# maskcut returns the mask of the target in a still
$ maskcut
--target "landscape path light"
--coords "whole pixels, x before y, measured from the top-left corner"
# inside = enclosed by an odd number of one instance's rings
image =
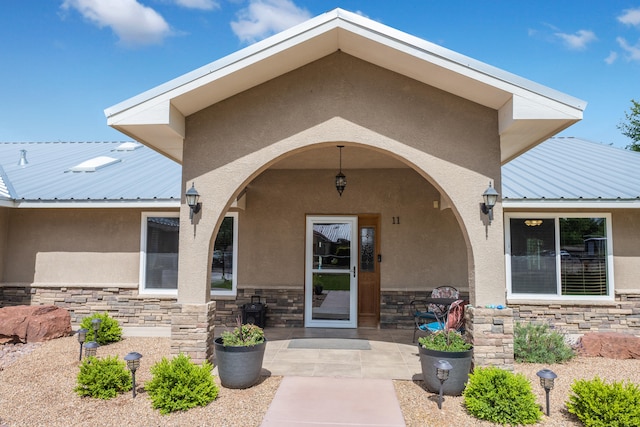
[[[434,364],[436,371],[436,375],[440,383],[438,403],[438,408],[442,410],[443,392],[443,384],[448,378],[450,370],[454,367],[446,360],[440,360]]]
[[[87,359],[91,357],[95,357],[97,353],[97,349],[100,345],[95,341],[89,341],[91,342],[87,342],[84,344],[85,354],[85,359]]]
[[[140,364],[140,360],[142,356],[140,353],[134,352],[129,352],[124,358],[127,364],[128,369],[132,372],[132,380],[133,398],[137,397],[136,396],[136,390],[135,371],[139,368]]]
[[[86,335],[88,331],[87,329],[83,328],[82,328],[77,331],[77,338],[80,345],[79,361],[83,360],[82,359],[82,353],[83,343],[84,343],[86,339]]]
[[[94,332],[94,341],[98,342],[98,332],[100,328],[100,325],[102,321],[103,320],[99,318],[95,318],[91,321]]]
[[[550,403],[549,394],[550,390],[554,388],[554,381],[558,376],[552,371],[548,369],[544,369],[537,372],[537,375],[540,379],[540,385],[544,388],[546,395],[546,415],[549,416],[550,414]]]

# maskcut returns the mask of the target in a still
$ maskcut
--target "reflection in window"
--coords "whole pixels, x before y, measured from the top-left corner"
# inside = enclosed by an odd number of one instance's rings
[[[218,232],[214,245],[211,276],[211,287],[212,291],[231,291],[235,288],[233,287],[234,279],[234,228],[235,218],[231,216],[226,216],[223,221]]]
[[[515,294],[546,294],[584,296],[609,296],[608,275],[608,263],[606,218],[595,217],[563,218],[533,218],[510,218],[509,222],[511,241],[510,263],[511,267],[511,292]]]
[[[177,289],[178,262],[179,230],[179,218],[175,217],[146,217],[146,241],[145,280],[144,287],[147,289]]]
[[[154,216],[144,213],[143,218],[143,232],[142,241],[144,246],[141,251],[141,291],[149,290],[159,293],[175,293],[177,289],[178,273],[179,223],[178,214],[167,214]],[[214,245],[211,280],[212,292],[223,294],[234,294],[236,290],[235,282],[236,270],[235,259],[237,252],[235,252],[235,245],[237,230],[237,213],[228,213],[224,219],[220,228]]]
[[[325,269],[342,270],[349,270],[351,264],[350,260],[351,250],[351,225],[347,223],[315,223],[313,226],[313,268],[321,270]]]

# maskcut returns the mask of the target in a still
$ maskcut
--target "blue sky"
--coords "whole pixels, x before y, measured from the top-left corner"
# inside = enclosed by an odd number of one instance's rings
[[[503,1],[417,1],[364,1],[348,0],[337,2],[296,0],[2,0],[0,18],[0,141],[79,141],[128,140],[126,136],[106,126],[104,109],[314,16],[338,7],[361,14],[369,18],[589,102],[582,121],[563,132],[563,136],[574,136],[622,147],[631,142],[616,129],[631,106],[631,99],[640,100],[640,1],[573,0]]]

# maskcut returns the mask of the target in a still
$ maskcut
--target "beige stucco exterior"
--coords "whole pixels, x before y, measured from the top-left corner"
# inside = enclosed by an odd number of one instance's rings
[[[7,232],[6,244],[9,249],[3,258],[5,267],[3,281],[9,283],[21,283],[45,285],[76,285],[85,286],[98,285],[137,286],[139,279],[140,227],[141,215],[139,209],[12,209],[7,216]]]
[[[192,228],[194,233],[180,233],[179,301],[185,303],[204,303],[209,299],[208,272],[212,239],[222,216],[236,196],[247,187],[249,207],[252,181],[280,159],[305,150],[337,143],[368,148],[392,156],[413,169],[423,179],[432,196],[435,189],[450,201],[459,229],[455,234],[465,240],[470,299],[472,303],[504,301],[504,273],[501,210],[498,204],[494,221],[490,226],[480,211],[481,195],[491,180],[499,189],[500,169],[500,151],[496,111],[487,108],[338,52],[210,107],[188,118],[183,165],[184,187],[196,182],[204,208],[191,227],[186,206],[181,211],[181,230]],[[380,199],[390,189],[383,187],[361,188],[366,194],[350,188],[340,201],[344,207],[341,211],[353,213],[358,210],[357,198],[376,193]],[[317,198],[315,202],[305,208],[307,214],[323,210],[323,198]],[[396,255],[410,258],[414,255],[407,251]],[[294,192],[289,192],[289,197],[301,197]]]
[[[439,192],[412,169],[358,170],[344,170],[348,178],[348,187],[340,198],[332,184],[335,173],[330,170],[275,170],[267,170],[252,182],[247,193],[246,209],[240,212],[239,262],[242,267],[237,274],[240,286],[265,287],[304,287],[305,218],[306,214],[323,215],[355,215],[365,213],[379,214],[383,220],[380,229],[381,254],[383,261],[380,268],[382,290],[426,290],[442,285],[452,285],[466,291],[468,282],[466,245],[459,226],[451,210],[435,208],[433,202],[439,202]],[[400,223],[394,223],[392,217],[399,217]]]
[[[612,211],[613,238],[614,268],[615,282],[616,290],[634,290],[640,294],[640,282],[638,278],[640,277],[640,245],[638,245],[638,224],[640,224],[640,210],[636,209],[623,209]]]
[[[0,254],[3,254],[0,257],[0,284],[4,275],[4,268],[5,258],[4,254],[6,254],[8,249],[7,242],[8,223],[8,219],[10,211],[9,208],[0,207]]]

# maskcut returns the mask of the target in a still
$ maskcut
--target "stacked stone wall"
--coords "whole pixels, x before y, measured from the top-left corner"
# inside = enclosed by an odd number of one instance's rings
[[[500,309],[482,308],[467,306],[465,310],[465,321],[467,338],[473,345],[473,364],[477,367],[496,366],[508,370],[514,370],[514,325],[513,312],[512,308]]]
[[[302,287],[299,289],[283,288],[279,289],[265,288],[254,288],[238,289],[236,298],[213,297],[217,304],[215,324],[221,326],[231,327],[236,325],[237,318],[242,315],[242,306],[247,303],[250,303],[252,296],[259,296],[261,303],[266,304],[266,327],[304,327],[304,292]]]
[[[610,302],[604,301],[600,303],[555,303],[533,302],[525,304],[514,304],[510,305],[514,313],[515,322],[547,323],[554,329],[566,335],[581,335],[591,332],[617,332],[628,333],[640,336],[640,300],[636,298],[626,298]]]
[[[205,361],[214,362],[213,358],[214,350],[214,320],[216,305],[215,300],[205,304],[174,304],[175,311],[172,316],[171,321],[171,354],[176,355],[183,353],[191,357],[192,361],[199,364]]]
[[[177,297],[148,297],[139,295],[138,289],[113,287],[96,288],[60,287],[6,287],[0,287],[0,306],[33,305],[54,305],[69,311],[72,325],[78,325],[83,318],[95,313],[106,313],[118,320],[123,327],[144,327],[171,326],[171,315],[179,311],[174,305]]]

